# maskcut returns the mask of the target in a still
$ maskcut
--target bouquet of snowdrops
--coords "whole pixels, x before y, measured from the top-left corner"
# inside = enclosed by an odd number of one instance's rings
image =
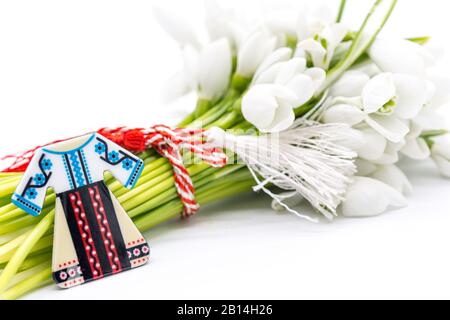
[[[397,164],[402,156],[417,160],[432,158],[443,175],[450,177],[450,145],[445,138],[447,132],[436,110],[447,102],[450,86],[446,79],[429,71],[437,59],[427,48],[428,38],[402,39],[380,38],[379,34],[395,7],[397,0],[377,0],[358,29],[350,29],[343,21],[347,1],[340,1],[339,11],[334,14],[325,9],[296,12],[290,10],[267,12],[261,21],[250,23],[239,20],[234,12],[220,8],[215,1],[207,0],[206,5],[206,24],[210,41],[203,44],[184,20],[160,8],[155,8],[155,15],[162,26],[180,45],[184,59],[184,68],[170,80],[170,95],[177,97],[196,90],[199,102],[193,112],[180,123],[180,127],[204,128],[207,143],[227,150],[231,164],[219,170],[197,161],[189,163],[190,155],[185,153],[185,163],[196,189],[196,198],[200,204],[212,203],[252,189],[265,192],[273,198],[273,209],[280,211],[287,210],[314,222],[321,215],[331,220],[339,214],[350,217],[370,216],[407,205],[406,196],[411,193],[411,185]],[[35,219],[12,205],[10,199],[21,177],[21,173],[2,173],[0,179],[0,297],[12,299],[51,283],[51,254],[55,194],[47,197],[42,217]],[[137,225],[143,231],[178,217],[183,208],[176,191],[171,166],[166,160],[150,150],[139,155],[147,164],[135,190],[127,191],[111,177],[107,179],[109,186]],[[311,204],[317,215],[298,212],[297,205],[306,200]]]

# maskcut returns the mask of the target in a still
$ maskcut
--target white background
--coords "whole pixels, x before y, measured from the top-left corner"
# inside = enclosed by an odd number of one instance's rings
[[[143,268],[66,291],[61,291],[51,286],[27,297],[37,299],[140,299],[197,299],[401,298],[450,298],[450,183],[440,178],[431,163],[403,164],[416,190],[408,208],[371,219],[339,219],[333,223],[310,224],[288,214],[280,215],[269,210],[270,201],[263,196],[251,195],[205,208],[202,213],[188,222],[176,221],[147,233],[153,251],[152,263]],[[147,126],[161,122],[172,124],[176,122],[174,115],[192,107],[193,99],[186,99],[182,105],[167,106],[159,99],[164,80],[179,68],[181,61],[176,45],[160,29],[152,16],[153,3],[170,7],[200,27],[202,20],[202,0],[158,1],[0,1],[0,155],[7,154],[56,139],[91,131],[103,126]],[[399,0],[399,6],[386,30],[405,37],[431,35],[449,51],[448,32],[450,25],[448,0]],[[352,26],[357,26],[371,1],[350,0],[346,20]],[[257,0],[226,1],[229,6],[243,5],[251,13]],[[443,72],[449,72],[449,54],[442,64]],[[335,6],[339,0],[323,1]]]

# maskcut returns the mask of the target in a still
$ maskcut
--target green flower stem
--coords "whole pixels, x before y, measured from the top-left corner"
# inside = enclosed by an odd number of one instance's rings
[[[45,269],[28,278],[6,291],[2,294],[0,296],[1,299],[9,300],[13,300],[17,299],[25,294],[35,290],[51,284],[53,282],[51,278],[52,272],[51,267],[46,267]]]
[[[2,195],[12,194],[15,190],[17,186],[20,181],[20,177],[12,179],[12,181],[8,181],[7,183],[2,183],[0,186],[0,195],[4,196]]]
[[[141,203],[145,203],[150,197],[155,196],[163,192],[169,188],[174,186],[174,178],[172,173],[169,177],[160,182],[155,184],[154,188],[138,190],[136,192],[132,191],[129,193],[133,193],[133,198],[127,197],[125,201],[125,196],[123,196],[118,199],[122,204],[123,208],[128,211],[134,208]],[[192,166],[186,169],[191,177],[196,174],[200,172],[209,168],[209,165],[205,164],[196,166]]]
[[[367,50],[373,43],[378,35],[384,27],[391,15],[397,3],[397,0],[388,0],[390,3],[376,30],[368,37],[366,36],[367,32],[367,27],[372,20],[373,17],[381,5],[386,0],[377,0],[366,17],[344,59],[328,72],[326,80],[316,95],[317,96],[322,94],[346,71],[353,65],[365,54]]]
[[[17,237],[13,240],[0,247],[0,257],[2,257],[8,254],[18,248],[28,237],[31,234],[32,230],[30,230]]]
[[[242,179],[252,180],[250,175],[247,170],[241,170],[244,166],[230,166],[223,169],[216,170],[218,169],[209,168],[215,173],[211,176],[207,176],[206,181],[202,181],[195,187],[198,187],[198,191],[201,195],[205,187],[207,190],[211,187],[219,186],[230,181],[232,182],[244,180]],[[176,190],[172,185],[170,189],[160,196],[155,200],[153,195],[150,195],[146,203],[144,199],[144,206],[134,210],[129,211],[128,214],[133,218],[140,215],[144,215],[145,212],[148,212],[155,208],[172,200],[177,199],[179,202]],[[37,252],[42,250],[46,250],[50,251],[52,244],[52,239],[53,239],[51,230],[48,231],[49,235],[41,239],[36,245],[31,252]],[[0,256],[0,263],[7,262],[15,253],[15,249],[11,249],[5,254]],[[220,178],[227,177],[227,180]],[[146,205],[147,202],[151,204]]]
[[[205,128],[209,129],[208,128],[216,127],[227,128],[232,126],[236,124],[237,122],[242,121],[242,118],[240,114],[235,111],[230,112],[220,119],[210,124]]]
[[[252,79],[250,78],[244,77],[236,73],[237,74],[234,74],[232,78],[232,82],[231,87],[238,92],[242,93],[245,92],[251,83]]]
[[[30,251],[29,253],[32,254],[37,254],[46,253],[49,248],[51,248],[53,244],[53,234],[48,234],[48,231],[53,230],[53,225],[51,225],[49,229],[44,234],[42,238],[38,240],[34,246]],[[1,257],[0,258],[0,264],[2,264],[8,262],[17,252],[20,248],[19,246],[19,248],[8,253]],[[20,245],[22,246],[28,239],[28,238]]]
[[[10,281],[14,276],[20,268],[21,265],[25,260],[37,243],[45,233],[49,230],[53,223],[54,215],[54,211],[50,213],[42,219],[23,243],[18,249],[12,257],[0,276],[0,293],[3,293],[7,288]]]
[[[341,1],[338,13],[336,20],[337,23],[341,22],[342,20],[346,5],[346,0],[341,0]]]
[[[148,230],[160,224],[174,219],[179,218],[179,214],[182,210],[183,207],[181,201],[177,199],[160,207],[144,217],[136,219],[135,222],[137,226],[140,230]],[[254,180],[230,184],[228,188],[224,188],[224,186],[220,186],[219,188],[212,188],[210,192],[206,193],[198,193],[197,199],[200,204],[204,205],[208,203],[221,200],[230,196],[251,190],[251,188],[254,184]]]
[[[421,138],[427,139],[445,135],[449,134],[449,131],[447,130],[428,130],[430,131],[426,131],[421,134]]]
[[[52,254],[50,250],[47,252],[34,254],[26,259],[22,264],[18,272],[22,272],[33,268],[43,263],[47,263],[51,262]],[[0,265],[0,270],[4,269],[6,265],[6,263]]]
[[[0,235],[3,235],[34,225],[41,220],[42,220],[43,214],[39,217],[33,217],[28,215],[12,221],[2,224],[0,230]]]
[[[202,205],[220,200],[246,191],[250,191],[252,186],[254,185],[254,181],[247,171],[245,176],[242,172],[239,177],[242,181],[238,182],[232,181],[228,182],[220,181],[213,188],[207,187],[202,190],[199,189],[198,200]],[[136,224],[141,231],[147,230],[167,221],[179,218],[179,214],[182,209],[181,201],[178,199],[158,208],[142,218],[135,220]],[[2,294],[2,298],[7,299],[16,299],[25,294],[35,289],[48,285],[52,283],[51,276],[51,268],[47,268],[45,272],[41,272],[21,282],[17,285]],[[51,254],[47,253],[25,261],[28,267],[32,268],[42,263],[50,263],[51,258]]]
[[[163,192],[154,197],[148,198],[148,200],[137,207],[133,209],[128,211],[130,217],[134,218],[144,214],[171,200],[178,199],[179,197],[175,187],[174,188],[173,184]],[[194,181],[195,186],[197,189],[215,181],[226,176],[228,182],[228,179],[233,179],[234,176],[227,177],[232,173],[239,169],[239,167],[234,167],[220,170],[216,170],[213,175],[208,175],[205,179],[198,181],[199,182]]]
[[[200,117],[204,114],[211,108],[212,104],[212,102],[208,100],[203,99],[199,99],[197,103],[197,106],[194,112],[195,117],[196,119]]]

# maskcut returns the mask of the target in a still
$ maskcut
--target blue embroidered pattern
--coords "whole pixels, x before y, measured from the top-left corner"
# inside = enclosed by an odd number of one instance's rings
[[[62,157],[63,162],[67,177],[68,180],[70,184],[71,189],[75,189],[73,188],[75,187],[72,181],[69,169],[68,164],[66,160],[64,155],[60,156]]]
[[[86,170],[88,182],[90,185],[93,182],[92,179],[90,170],[86,160],[84,151],[82,150],[80,150],[81,157],[85,168]]]
[[[133,165],[134,165],[134,161],[133,161],[130,159],[126,159],[122,162],[122,166],[125,170],[130,171],[128,170],[132,169]]]
[[[86,185],[83,172],[82,171],[81,164],[76,153],[71,153],[70,156],[71,166],[72,166],[78,187],[82,187]]]
[[[95,152],[101,155],[102,154],[106,151],[106,147],[103,143],[99,143],[97,144],[96,144],[95,148]]]
[[[42,208],[27,200],[21,196],[17,194],[14,194],[12,201],[16,206],[28,213],[34,216],[38,216],[41,212]]]
[[[125,186],[126,188],[131,189],[136,185],[138,179],[142,172],[144,168],[144,161],[140,160],[136,163],[136,165]]]
[[[42,159],[42,160],[41,164],[43,169],[46,171],[51,170],[53,166],[53,164],[51,160],[49,159]]]
[[[111,162],[115,164],[118,163],[119,159],[119,153],[115,151],[111,151],[108,156],[108,158]]]
[[[30,189],[27,189],[26,193],[26,197],[31,200],[35,200],[36,199],[38,194],[36,190],[37,189],[32,188],[28,188]]]
[[[36,184],[40,185],[45,182],[45,176],[42,174],[38,174],[33,178],[35,179],[33,179]]]

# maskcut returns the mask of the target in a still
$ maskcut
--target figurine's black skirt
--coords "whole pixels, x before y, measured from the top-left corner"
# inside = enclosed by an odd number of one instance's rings
[[[123,237],[109,190],[103,181],[57,195],[61,201],[65,214],[72,239],[79,262],[80,270],[85,282],[96,280],[117,273],[131,269],[131,265],[125,242]],[[57,274],[53,274],[55,281],[59,283],[63,282]]]

